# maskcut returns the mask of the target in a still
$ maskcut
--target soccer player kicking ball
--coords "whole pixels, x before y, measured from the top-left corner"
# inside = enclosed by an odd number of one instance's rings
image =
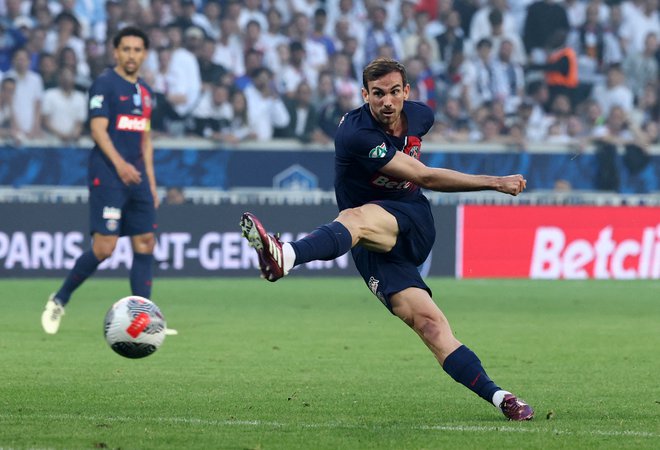
[[[152,91],[138,75],[141,64],[146,59],[149,40],[145,33],[138,28],[125,27],[113,39],[116,66],[103,72],[91,86],[89,94],[89,110],[91,134],[95,144],[90,156],[88,181],[89,185],[90,225],[93,240],[92,248],[79,257],[58,292],[50,295],[41,319],[43,330],[49,334],[57,333],[66,306],[72,293],[90,276],[94,273],[101,262],[112,255],[119,236],[130,236],[133,250],[133,259],[130,274],[130,282],[132,294],[150,299],[153,267],[154,231],[156,227],[155,209],[159,207],[153,163],[153,148],[150,136],[150,121],[152,106]]]
[[[530,406],[511,393],[502,389],[489,378],[476,354],[456,339],[445,316],[432,299],[430,290],[416,268],[425,261],[434,244],[435,230],[430,204],[419,188],[445,192],[492,190],[516,196],[524,190],[527,181],[520,175],[498,176],[470,175],[442,168],[429,168],[419,161],[421,139],[433,125],[433,112],[424,104],[407,100],[410,90],[404,66],[397,61],[381,58],[373,61],[364,69],[362,94],[365,104],[345,115],[339,124],[335,140],[336,197],[340,213],[333,222],[323,225],[299,241],[283,243],[276,237],[268,234],[256,216],[246,211],[241,218],[242,233],[258,253],[262,276],[269,281],[275,281],[287,275],[294,266],[315,260],[331,260],[351,250],[356,266],[369,288],[386,307],[416,332],[450,376],[502,411],[507,419],[519,421],[532,419],[534,412]]]

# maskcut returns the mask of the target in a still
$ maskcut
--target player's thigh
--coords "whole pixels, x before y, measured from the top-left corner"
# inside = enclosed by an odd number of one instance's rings
[[[125,204],[122,212],[123,216],[121,231],[121,236],[135,236],[152,233],[156,230],[157,226],[156,219],[156,212],[153,197],[149,189],[142,188],[138,189],[131,189],[128,201]]]
[[[89,192],[89,205],[90,235],[97,235],[108,236],[110,235],[119,236],[122,225],[123,218],[123,209],[128,199],[128,194],[125,189],[110,188],[99,186],[93,186]]]
[[[337,221],[343,224],[349,231],[353,237],[353,245],[359,245],[371,251],[382,252],[387,252],[391,250],[396,243],[399,230],[396,217],[380,206],[372,203],[368,203],[359,207],[343,210],[338,217]]]

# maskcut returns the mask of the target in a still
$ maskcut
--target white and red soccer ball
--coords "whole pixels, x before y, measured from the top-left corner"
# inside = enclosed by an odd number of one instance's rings
[[[133,359],[145,357],[155,352],[162,344],[165,338],[167,328],[165,318],[156,304],[148,299],[137,296],[130,296],[121,299],[114,303],[105,316],[104,327],[104,336],[111,349],[122,356]]]

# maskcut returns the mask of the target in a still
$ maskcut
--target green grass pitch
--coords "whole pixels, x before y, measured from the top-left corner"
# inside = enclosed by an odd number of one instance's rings
[[[660,448],[660,283],[656,281],[629,281],[429,280],[437,302],[451,321],[455,335],[479,354],[489,375],[501,386],[516,393],[536,408],[536,420],[523,423],[507,422],[497,410],[448,377],[414,333],[388,313],[357,277],[330,279],[294,277],[273,284],[257,279],[157,279],[153,297],[179,336],[168,336],[160,351],[142,360],[126,360],[110,350],[102,336],[103,316],[112,303],[127,293],[128,280],[91,279],[78,291],[69,306],[59,334],[50,337],[42,332],[39,319],[45,300],[60,280],[2,280],[0,284],[0,449],[379,449],[545,449]]]

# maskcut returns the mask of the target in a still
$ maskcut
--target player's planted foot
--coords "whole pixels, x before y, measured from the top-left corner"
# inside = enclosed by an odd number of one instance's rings
[[[62,317],[65,313],[64,307],[55,296],[54,293],[50,295],[41,318],[42,327],[47,334],[56,334],[59,328]]]
[[[254,248],[257,252],[259,257],[259,261],[262,277],[269,281],[274,282],[288,274],[284,269],[282,244],[278,237],[268,234],[258,218],[249,212],[245,212],[242,216],[240,223],[243,235],[248,241],[250,246]]]
[[[512,394],[506,394],[500,406],[500,408],[507,419],[514,421],[532,420],[534,413],[532,407]]]

